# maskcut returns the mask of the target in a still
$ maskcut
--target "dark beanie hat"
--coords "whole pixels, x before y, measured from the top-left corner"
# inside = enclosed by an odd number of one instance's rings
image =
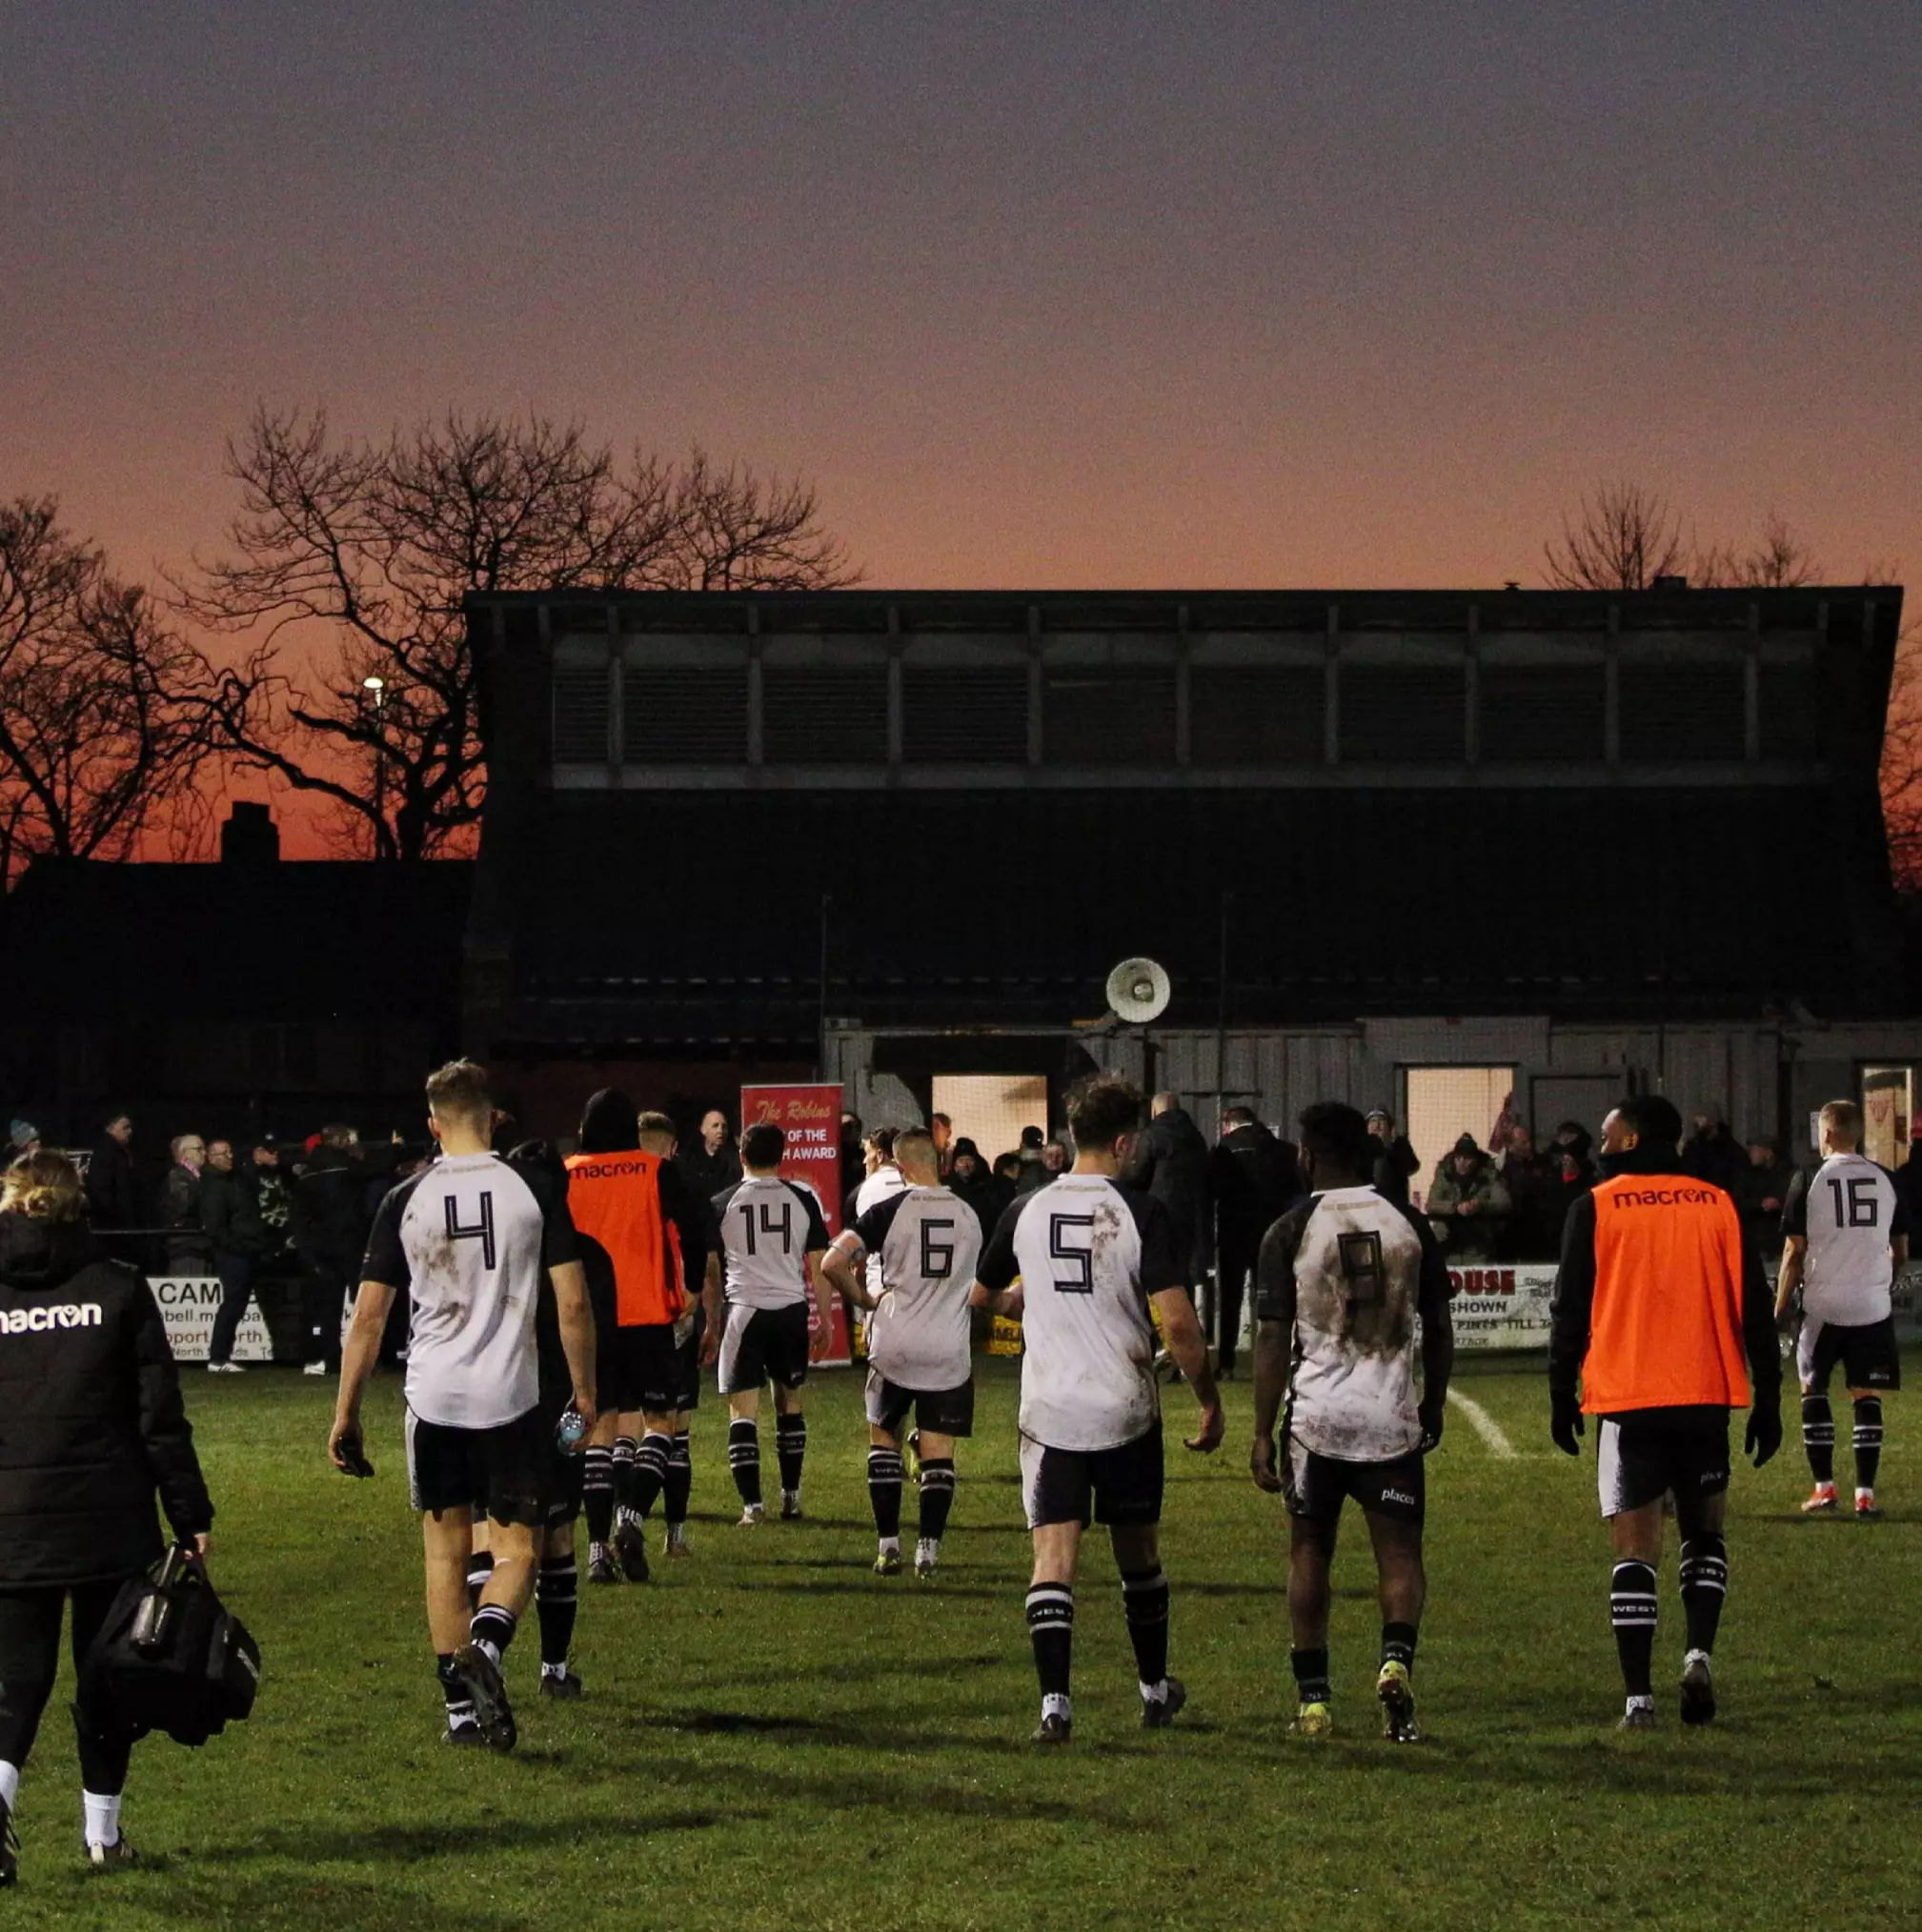
[[[637,1127],[638,1111],[634,1101],[618,1088],[598,1090],[587,1102],[580,1123],[579,1140],[582,1153],[597,1154],[635,1150],[639,1146]]]

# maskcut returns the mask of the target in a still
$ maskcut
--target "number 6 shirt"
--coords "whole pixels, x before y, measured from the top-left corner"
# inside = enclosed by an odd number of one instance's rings
[[[858,1218],[851,1232],[877,1261],[883,1293],[868,1322],[868,1355],[873,1367],[896,1387],[921,1392],[941,1393],[961,1388],[971,1377],[969,1293],[981,1246],[980,1222],[970,1208],[946,1187],[911,1187],[890,1192]]]
[[[1152,1295],[1188,1286],[1172,1222],[1161,1201],[1099,1176],[1069,1174],[1018,1200],[1002,1216],[983,1253],[977,1278],[997,1293],[1020,1278],[1023,1286],[1023,1342],[1020,1430],[1045,1447],[1091,1453],[1133,1441],[1157,1425],[1160,1405],[1152,1370],[1156,1342],[1147,1304]]]
[[[1260,1320],[1277,1319],[1294,1285],[1294,1363],[1287,1410],[1287,1434],[1316,1455],[1361,1463],[1395,1460],[1419,1447],[1422,1438],[1415,1389],[1415,1320],[1426,1294],[1444,1306],[1449,1290],[1446,1265],[1432,1236],[1409,1210],[1385,1198],[1371,1185],[1328,1190],[1298,1204],[1269,1228],[1258,1260],[1256,1313]]]
[[[1911,1232],[1894,1181],[1881,1166],[1853,1152],[1830,1156],[1811,1177],[1799,1170],[1791,1180],[1783,1207],[1782,1235],[1806,1238],[1808,1248],[1802,1298],[1805,1316],[1838,1327],[1879,1323],[1892,1314],[1892,1239]]]

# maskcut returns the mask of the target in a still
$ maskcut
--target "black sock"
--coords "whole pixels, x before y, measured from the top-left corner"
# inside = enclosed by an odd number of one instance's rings
[[[1871,1490],[1875,1483],[1883,1439],[1883,1411],[1881,1399],[1876,1396],[1856,1399],[1853,1404],[1853,1443],[1857,1488]]]
[[[682,1428],[674,1436],[664,1484],[664,1519],[670,1526],[685,1523],[691,1494],[692,1470],[689,1430]]]
[[[807,1430],[804,1415],[779,1415],[776,1426],[778,1459],[781,1487],[784,1493],[798,1493],[801,1486]]]
[[[673,1438],[662,1434],[649,1433],[641,1441],[637,1451],[634,1473],[632,1508],[643,1519],[650,1514],[664,1486],[673,1446]]]
[[[1385,1621],[1382,1628],[1382,1663],[1398,1662],[1411,1671],[1414,1660],[1418,1633],[1414,1623]]]
[[[634,1503],[637,1446],[634,1437],[622,1435],[617,1438],[612,1450],[612,1464],[615,1499],[617,1509],[632,1509]]]
[[[1631,1560],[1615,1563],[1612,1574],[1610,1599],[1611,1617],[1626,1690],[1630,1697],[1652,1696],[1651,1665],[1658,1607],[1655,1571],[1649,1563]]]
[[[500,1605],[483,1605],[473,1617],[470,1623],[470,1642],[491,1646],[496,1663],[503,1660],[517,1628],[517,1620],[513,1612]]]
[[[563,1555],[543,1557],[536,1575],[536,1596],[540,1640],[541,1661],[544,1666],[562,1666],[567,1660],[577,1614],[577,1572],[575,1555],[570,1551]]]
[[[1802,1430],[1805,1452],[1815,1481],[1820,1484],[1832,1482],[1834,1429],[1831,1403],[1827,1394],[1804,1395],[1802,1401]]]
[[[443,1694],[448,1726],[453,1729],[476,1722],[475,1708],[455,1668],[453,1653],[436,1654],[436,1674]]]
[[[1070,1695],[1073,1617],[1073,1595],[1071,1585],[1061,1583],[1035,1584],[1026,1595],[1026,1614],[1042,1700],[1054,1697],[1065,1699]]]
[[[1166,1680],[1169,1626],[1170,1590],[1164,1572],[1159,1565],[1151,1571],[1122,1575],[1124,1617],[1137,1662],[1139,1682],[1146,1689],[1159,1689]]]
[[[481,1595],[492,1574],[493,1557],[489,1550],[473,1551],[468,1559],[466,1580],[471,1613],[478,1608]]]
[[[1722,1536],[1703,1534],[1685,1540],[1680,1552],[1679,1580],[1686,1620],[1688,1648],[1711,1653],[1727,1590],[1728,1570],[1726,1541]]]
[[[754,1419],[737,1419],[730,1422],[728,1451],[730,1469],[744,1506],[756,1506],[761,1502],[761,1491],[758,1426]]]
[[[611,1452],[607,1447],[590,1447],[585,1451],[582,1488],[583,1512],[591,1543],[604,1545],[611,1536],[615,1499]]]
[[[939,1541],[944,1536],[955,1495],[957,1479],[953,1459],[922,1459],[920,1471],[920,1510],[919,1536],[924,1540]]]
[[[904,1477],[902,1459],[897,1451],[880,1447],[870,1447],[867,1465],[867,1478],[872,1511],[878,1536],[884,1540],[898,1540],[900,1531],[901,1492]]]
[[[1327,1648],[1324,1647],[1308,1650],[1293,1649],[1289,1657],[1297,1685],[1299,1701],[1303,1703],[1327,1702],[1332,1699]]]

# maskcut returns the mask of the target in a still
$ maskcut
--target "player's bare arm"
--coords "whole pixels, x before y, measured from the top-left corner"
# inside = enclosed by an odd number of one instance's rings
[[[1449,1301],[1449,1282],[1446,1265],[1437,1250],[1425,1249],[1423,1278],[1418,1307],[1422,1322],[1422,1395],[1418,1409],[1425,1453],[1438,1445],[1443,1435],[1447,1397],[1454,1361],[1454,1340]]]
[[[556,1264],[549,1272],[555,1294],[561,1343],[573,1383],[573,1404],[591,1428],[597,1419],[596,1344],[594,1320],[587,1292],[584,1267],[577,1260]]]
[[[1208,1358],[1206,1344],[1192,1299],[1184,1287],[1163,1289],[1149,1298],[1159,1318],[1165,1345],[1195,1394],[1200,1413],[1198,1435],[1184,1440],[1189,1450],[1209,1455],[1219,1448],[1224,1434],[1225,1419]]]
[[[970,1307],[984,1309],[994,1316],[1019,1320],[1024,1305],[1022,1281],[1018,1278],[1003,1290],[995,1290],[977,1278],[970,1293],[969,1303]]]
[[[1267,1493],[1280,1493],[1284,1484],[1276,1462],[1276,1429],[1291,1371],[1297,1285],[1282,1241],[1272,1227],[1259,1251],[1254,1286],[1258,1315],[1254,1351],[1254,1428],[1249,1469],[1256,1485]]]
[[[858,1237],[845,1231],[825,1253],[821,1264],[821,1276],[828,1288],[851,1306],[871,1310],[879,1305],[879,1298],[868,1292],[863,1279],[866,1250]]]
[[[1806,1237],[1790,1236],[1786,1238],[1778,1275],[1774,1309],[1775,1318],[1778,1322],[1787,1318],[1796,1295],[1802,1287],[1806,1265],[1808,1244]]]
[[[361,1404],[365,1387],[375,1367],[388,1316],[397,1291],[394,1286],[370,1280],[362,1282],[357,1292],[349,1332],[344,1345],[336,1408],[329,1440],[329,1456],[335,1467],[351,1473],[359,1456],[347,1457],[343,1447],[346,1439],[359,1436]]]

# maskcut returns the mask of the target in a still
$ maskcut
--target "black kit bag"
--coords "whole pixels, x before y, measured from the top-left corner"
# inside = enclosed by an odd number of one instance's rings
[[[158,1729],[182,1744],[196,1746],[251,1713],[258,1685],[261,1653],[244,1626],[222,1604],[193,1551],[175,1545],[148,1575],[128,1580],[119,1592],[80,1672],[82,1700],[93,1721],[136,1738]]]

